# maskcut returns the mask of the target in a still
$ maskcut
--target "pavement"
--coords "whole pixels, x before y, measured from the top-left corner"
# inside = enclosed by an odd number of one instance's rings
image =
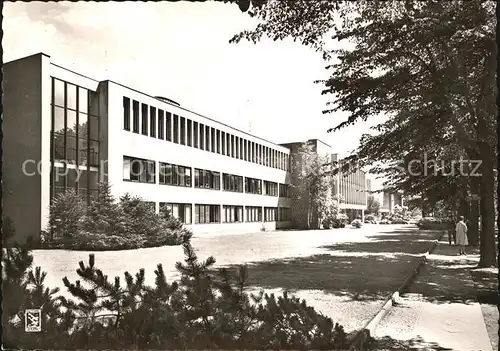
[[[440,242],[414,282],[400,298],[397,303],[376,328],[374,336],[378,338],[389,337],[394,340],[406,340],[412,349],[441,350],[493,350],[488,334],[481,307],[477,299],[477,295],[470,269],[475,267],[479,260],[479,255],[475,254],[464,256],[457,256],[457,246],[449,246],[445,236]]]

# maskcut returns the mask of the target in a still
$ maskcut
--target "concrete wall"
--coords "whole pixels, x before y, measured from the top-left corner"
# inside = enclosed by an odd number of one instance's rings
[[[3,66],[4,73],[3,122],[4,137],[3,142],[3,180],[4,184],[3,207],[3,216],[12,218],[16,234],[16,238],[20,243],[24,243],[29,235],[38,238],[41,229],[47,225],[48,205],[48,187],[44,184],[49,184],[50,166],[50,96],[49,57],[43,54],[37,54],[24,59],[10,62]]]

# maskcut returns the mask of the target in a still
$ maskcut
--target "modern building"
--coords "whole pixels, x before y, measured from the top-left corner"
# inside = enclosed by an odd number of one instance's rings
[[[383,217],[384,217],[394,212],[395,206],[404,207],[403,196],[400,192],[388,190],[385,186],[375,190],[372,189],[372,180],[367,178],[367,192],[375,198],[380,204],[379,213]]]
[[[19,242],[28,236],[38,236],[40,230],[47,228],[50,203],[55,195],[68,189],[74,189],[87,201],[97,195],[98,183],[104,181],[110,183],[113,195],[117,198],[127,193],[140,196],[158,210],[164,205],[196,233],[232,232],[253,232],[265,229],[287,228],[292,226],[290,188],[291,176],[289,147],[270,142],[191,111],[169,99],[140,92],[110,80],[98,81],[54,64],[48,55],[41,53],[4,64],[4,216],[12,218]]]
[[[346,214],[350,220],[358,218],[364,220],[364,213],[367,207],[366,173],[359,169],[354,167],[349,171],[334,173],[332,191],[332,196],[338,196],[340,201],[339,206],[340,212]],[[312,151],[324,157],[329,164],[330,170],[338,168],[345,161],[340,159],[337,153],[332,153],[332,146],[318,139],[311,139],[306,141],[289,143],[283,145],[290,149],[291,153],[291,163],[294,164],[295,157],[304,144],[308,144],[312,147]],[[303,227],[308,227],[307,223],[316,221],[319,215],[312,209],[312,219],[307,220],[307,214],[309,211],[309,198],[302,195],[300,199],[294,199],[292,206],[292,216],[294,226]],[[292,185],[298,185],[297,174],[294,173],[292,167],[291,180]]]

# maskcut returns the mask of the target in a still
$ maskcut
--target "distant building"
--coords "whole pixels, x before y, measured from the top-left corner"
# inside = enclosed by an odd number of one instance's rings
[[[346,214],[350,220],[357,218],[364,219],[364,214],[367,204],[366,173],[358,169],[354,169],[349,172],[340,172],[335,175],[333,181],[333,196],[340,195],[341,200],[339,206],[341,212]],[[307,143],[313,146],[313,151],[329,159],[332,167],[336,167],[344,162],[338,158],[338,154],[332,152],[332,147],[319,139],[311,139],[306,141],[281,144],[291,150],[291,163],[293,164],[294,157],[302,146]],[[307,220],[309,199],[304,197],[299,200],[294,200],[292,207],[292,217],[295,225],[299,227],[307,227]],[[291,173],[291,184],[297,184],[297,174]],[[312,212],[312,221],[317,220],[319,214]]]

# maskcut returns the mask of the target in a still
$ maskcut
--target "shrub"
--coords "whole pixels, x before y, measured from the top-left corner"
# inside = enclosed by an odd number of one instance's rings
[[[65,192],[58,194],[54,197],[53,201],[50,207],[50,212],[48,233],[49,237],[47,239],[70,237],[74,234],[78,233],[83,227],[86,213],[86,208],[85,204],[79,195],[74,190],[70,189]]]
[[[348,348],[348,341],[342,326],[317,312],[305,302],[284,293],[281,297],[266,294],[250,295],[246,293],[247,270],[244,265],[235,272],[220,268],[216,273],[212,269],[216,259],[209,257],[205,262],[199,262],[190,243],[184,243],[185,262],[175,264],[181,275],[179,282],[168,283],[162,265],[157,266],[154,286],[146,286],[144,268],[134,275],[124,272],[124,285],[118,277],[112,281],[95,266],[95,256],[91,254],[87,265],[80,261],[77,273],[81,279],[73,283],[64,277],[63,282],[71,295],[71,299],[55,296],[59,289],[50,290],[44,286],[45,275],[38,266],[34,271],[28,271],[33,258],[28,249],[8,249],[10,254],[2,256],[5,298],[4,305],[4,344],[6,348],[41,349],[235,349],[322,349],[339,350]],[[43,333],[24,333],[24,308],[43,306]]]
[[[99,188],[99,195],[97,199],[93,199],[88,208],[77,194],[71,191],[59,195],[51,206],[49,224],[49,228],[41,234],[43,247],[48,248],[83,250],[114,250],[182,244],[191,238],[192,234],[189,230],[185,229],[180,221],[163,209],[159,215],[139,197],[133,197],[128,194],[122,196],[117,203],[111,194],[111,190],[108,184],[102,183]]]

